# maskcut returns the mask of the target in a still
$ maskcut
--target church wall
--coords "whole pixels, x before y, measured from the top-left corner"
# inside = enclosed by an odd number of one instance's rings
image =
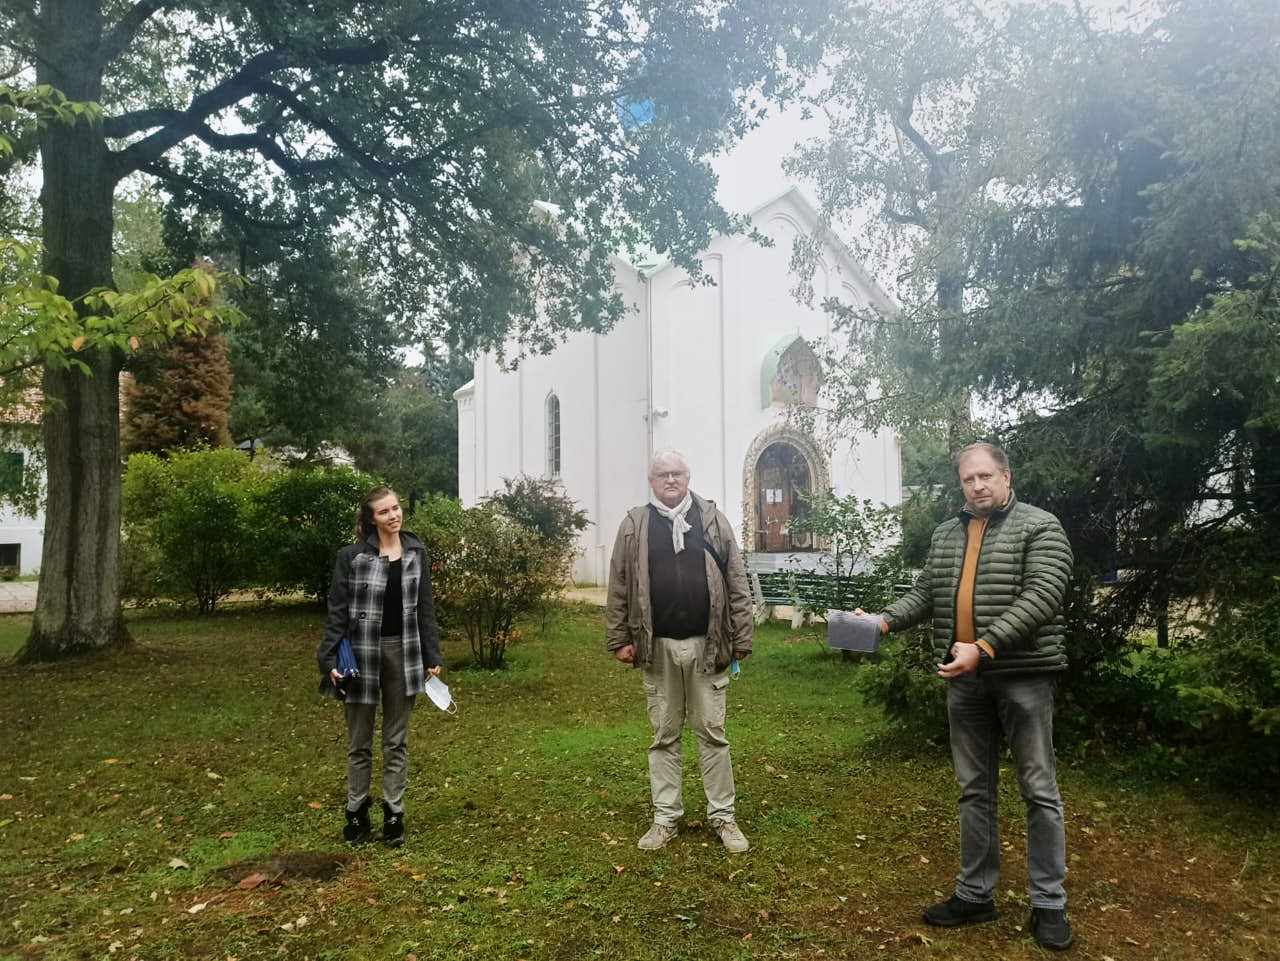
[[[651,451],[670,446],[684,451],[691,462],[693,490],[718,502],[743,542],[745,507],[754,511],[747,452],[758,453],[763,435],[786,421],[784,408],[761,405],[761,372],[766,353],[787,334],[799,333],[812,343],[830,334],[829,320],[819,306],[807,307],[795,301],[790,263],[791,243],[805,219],[787,196],[759,213],[755,223],[776,241],[769,249],[740,237],[715,239],[704,258],[704,268],[714,285],[691,284],[683,271],[667,267],[646,278],[619,264],[617,288],[632,309],[608,335],[576,334],[550,356],[526,358],[516,373],[503,373],[489,356],[477,361],[474,399],[459,398],[460,494],[468,507],[520,471],[542,477],[546,472],[546,397],[553,389],[561,402],[561,485],[589,514],[592,524],[580,537],[576,581],[603,584],[617,526],[627,509],[648,499],[646,472]],[[828,451],[817,477],[838,491],[893,505],[901,500],[898,442],[890,432],[841,439]],[[852,275],[841,257],[831,251],[813,279],[815,306],[829,295],[866,302],[871,296],[866,279]],[[468,438],[474,437],[470,474],[466,463]]]

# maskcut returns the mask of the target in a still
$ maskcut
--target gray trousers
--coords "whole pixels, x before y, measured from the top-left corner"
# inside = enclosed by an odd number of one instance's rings
[[[654,638],[652,665],[643,669],[643,682],[654,738],[647,754],[655,822],[673,826],[684,816],[682,793],[682,732],[687,715],[696,736],[709,821],[734,820],[735,791],[729,744],[725,735],[726,689],[730,681],[727,670],[713,675],[699,671],[697,665],[706,640],[703,635],[684,639]]]
[[[1027,820],[1027,867],[1031,906],[1046,908],[1065,908],[1066,855],[1063,808],[1056,779],[1056,761],[1052,738],[1055,677],[1051,674],[1011,675],[972,673],[950,679],[947,700],[952,756],[960,792],[961,869],[956,881],[956,894],[965,901],[980,902],[992,898],[999,873],[1001,852],[998,823],[998,784],[1002,731],[1013,753]]]
[[[400,636],[382,638],[380,645],[380,692],[382,708],[383,797],[390,809],[398,813],[404,810],[403,798],[407,780],[407,734],[415,697],[406,693],[403,658],[403,642]],[[347,704],[345,708],[349,739],[348,764],[348,810],[357,810],[369,796],[372,771],[372,747],[377,704]]]

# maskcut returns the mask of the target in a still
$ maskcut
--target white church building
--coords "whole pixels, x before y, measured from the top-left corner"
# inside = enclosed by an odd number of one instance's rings
[[[526,357],[514,371],[504,371],[491,354],[476,360],[474,379],[455,392],[459,431],[459,492],[464,506],[472,507],[519,473],[554,478],[589,515],[592,524],[580,537],[574,576],[579,583],[605,584],[616,528],[626,510],[648,500],[647,470],[652,452],[670,447],[684,452],[690,465],[692,490],[716,502],[733,524],[753,570],[820,566],[822,552],[811,536],[790,532],[789,519],[804,511],[812,496],[827,489],[894,506],[902,499],[899,439],[889,431],[859,433],[820,443],[787,414],[794,405],[814,405],[820,388],[818,362],[811,345],[832,334],[830,317],[817,305],[830,296],[854,306],[893,310],[891,301],[840,243],[825,244],[813,279],[814,307],[804,306],[793,295],[795,280],[788,267],[794,238],[816,230],[816,212],[795,187],[751,213],[753,226],[774,241],[768,248],[744,235],[716,237],[703,257],[703,268],[715,285],[695,284],[684,270],[666,263],[643,268],[616,261],[616,288],[630,309],[608,334],[576,333],[549,355]]]

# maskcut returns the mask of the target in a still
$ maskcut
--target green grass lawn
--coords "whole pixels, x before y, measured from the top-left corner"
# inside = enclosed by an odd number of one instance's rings
[[[738,816],[753,848],[729,857],[703,821],[693,745],[686,741],[686,825],[661,853],[640,853],[634,843],[648,825],[647,727],[638,677],[603,652],[601,611],[584,607],[558,610],[541,631],[532,623],[504,672],[461,671],[466,645],[446,644],[446,677],[461,708],[458,717],[444,716],[423,699],[412,722],[406,848],[346,850],[339,841],[345,785],[344,732],[339,706],[316,697],[313,653],[323,619],[313,608],[233,609],[206,620],[132,612],[135,648],[80,662],[8,669],[0,697],[8,760],[0,768],[0,958],[237,959],[669,959],[878,958],[1016,959],[1045,957],[1026,933],[1023,820],[1015,781],[1007,769],[1003,787],[1006,869],[997,897],[1001,920],[972,929],[941,933],[922,924],[919,910],[950,891],[957,858],[954,788],[948,758],[935,745],[906,743],[850,691],[856,667],[822,652],[815,632],[769,625],[730,693],[729,724],[738,788]],[[1069,891],[1077,957],[1097,960],[1280,957],[1280,837],[1274,810],[1186,786],[1141,782],[1109,761],[1092,761],[1060,771],[1068,817]],[[28,620],[0,617],[0,649],[16,650]],[[255,871],[269,880],[247,890],[237,883]]]

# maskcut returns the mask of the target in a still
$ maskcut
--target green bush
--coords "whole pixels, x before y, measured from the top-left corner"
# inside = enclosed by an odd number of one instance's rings
[[[821,614],[830,609],[849,610],[855,607],[876,610],[886,606],[894,599],[894,586],[909,577],[899,551],[892,543],[896,540],[898,519],[894,510],[876,507],[870,500],[860,500],[851,494],[842,498],[829,489],[825,495],[814,500],[805,512],[791,519],[789,526],[791,533],[812,533],[832,560],[823,595],[806,605],[808,612]]]
[[[254,494],[262,475],[242,452],[222,448],[175,453],[166,460],[150,453],[130,456],[124,477],[122,495],[122,533],[125,549],[124,594],[142,603],[162,597],[192,601],[200,613],[211,613],[226,594],[251,582],[255,569],[255,545],[250,526]]]
[[[881,707],[887,716],[907,731],[924,739],[945,738],[947,730],[946,703],[946,682],[938,677],[928,627],[919,627],[884,638],[877,653],[869,657],[859,668],[853,685],[868,701]]]
[[[405,527],[422,538],[434,561],[437,545],[444,545],[456,536],[457,528],[463,514],[463,508],[459,499],[432,492],[421,499],[412,515],[405,520]]]
[[[485,502],[516,522],[539,533],[545,541],[569,552],[575,550],[577,535],[590,524],[585,511],[578,509],[577,505],[554,481],[522,474],[514,478],[503,478],[504,489],[490,496]]]
[[[458,512],[448,529],[437,528],[433,533],[432,552],[433,582],[438,612],[448,624],[459,626],[467,635],[475,662],[482,667],[494,669],[504,666],[506,648],[520,637],[514,622],[538,609],[565,584],[572,559],[572,550],[505,515],[494,503]]]
[[[267,476],[255,499],[254,524],[258,544],[256,585],[282,592],[301,591],[323,602],[327,599],[336,551],[354,540],[360,498],[379,482],[371,476],[348,467],[321,467],[303,466],[275,471]]]
[[[1244,770],[1254,785],[1280,782],[1280,591],[1273,597],[1229,612],[1212,624],[1199,625],[1199,636],[1183,639],[1169,650],[1141,647],[1121,660],[1103,663],[1072,697],[1079,704],[1079,717],[1088,721],[1073,728],[1078,737],[1141,750],[1144,757],[1158,759],[1163,773],[1174,774],[1193,769],[1208,775],[1237,779]]]

